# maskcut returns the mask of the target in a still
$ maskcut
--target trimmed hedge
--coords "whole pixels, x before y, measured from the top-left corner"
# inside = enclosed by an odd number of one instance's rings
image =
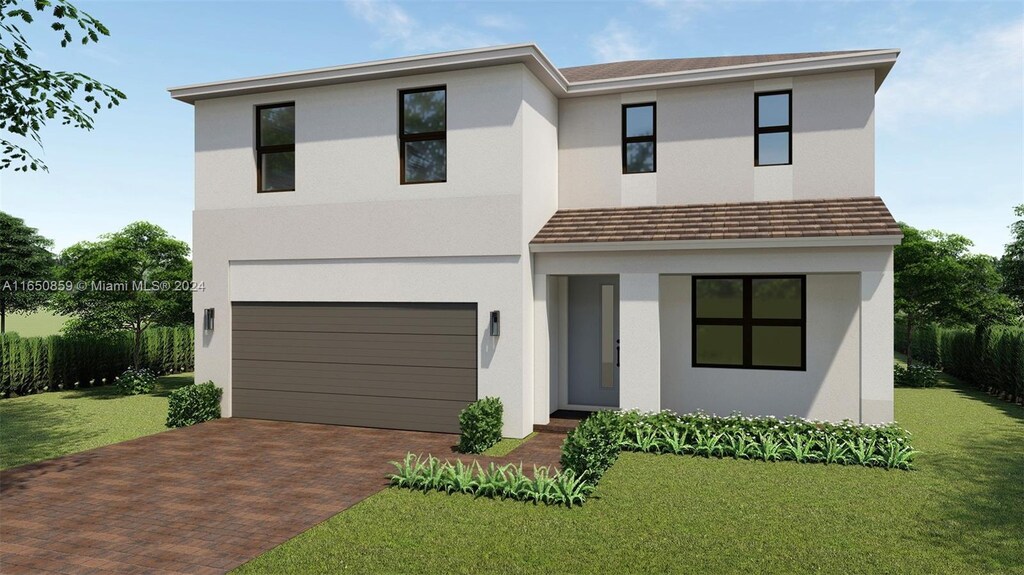
[[[1001,326],[969,328],[945,328],[933,326],[926,326],[916,329],[912,337],[911,346],[915,360],[942,370],[966,382],[1011,401],[1024,401],[1024,328],[1009,326]],[[898,319],[895,325],[895,350],[902,352],[906,350],[905,324]]]
[[[461,434],[457,448],[460,453],[475,454],[481,453],[501,440],[502,434],[503,406],[499,398],[495,397],[485,397],[470,404],[460,412],[459,419]]]
[[[166,426],[171,428],[188,426],[221,417],[220,404],[223,390],[210,381],[200,384],[191,384],[172,391],[169,396],[168,416]]]
[[[86,387],[110,383],[131,366],[132,338],[126,334],[103,336],[69,335],[23,338],[14,333],[0,335],[0,394],[7,398],[12,394],[25,395],[49,391]],[[144,368],[157,375],[192,370],[194,363],[193,343],[194,339],[193,327],[154,327],[143,334],[143,353],[139,368]]]

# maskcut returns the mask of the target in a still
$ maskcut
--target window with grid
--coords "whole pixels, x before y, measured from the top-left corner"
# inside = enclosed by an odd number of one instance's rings
[[[694,367],[721,367],[763,369],[803,370],[806,368],[806,293],[804,276],[695,276],[692,281],[693,305],[692,362]]]
[[[446,87],[440,86],[399,91],[400,180],[402,184],[446,182]]]
[[[257,124],[256,137],[257,186],[257,192],[270,192],[291,191],[295,190],[295,103],[284,103],[260,106],[256,107],[256,120]]]
[[[792,92],[786,91],[759,93],[755,97],[755,166],[788,165],[792,163]]]

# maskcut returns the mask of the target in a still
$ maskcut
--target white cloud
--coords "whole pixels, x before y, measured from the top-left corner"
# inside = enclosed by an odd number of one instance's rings
[[[643,4],[660,12],[659,23],[667,26],[672,29],[678,30],[686,26],[694,17],[696,13],[703,11],[708,8],[707,3],[696,0],[644,0]]]
[[[505,14],[485,14],[477,18],[477,24],[485,28],[508,31],[522,28],[522,22],[517,18],[511,15]]]
[[[651,50],[650,45],[640,39],[639,35],[631,28],[613,20],[609,22],[603,30],[591,36],[590,44],[595,56],[599,62],[607,62],[642,59],[648,56]]]
[[[405,52],[442,51],[488,46],[502,43],[494,37],[448,24],[437,26],[423,25],[401,7],[391,1],[361,0],[348,0],[347,5],[353,14],[375,28],[380,37],[378,45],[395,45]]]
[[[924,33],[905,46],[895,67],[878,95],[877,107],[880,125],[897,129],[901,124],[917,121],[933,121],[940,118],[945,122],[973,119],[1021,109],[1024,102],[1024,20],[987,27],[959,40]]]

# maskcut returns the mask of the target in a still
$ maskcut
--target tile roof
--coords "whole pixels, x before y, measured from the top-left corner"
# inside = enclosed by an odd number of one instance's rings
[[[687,58],[625,61],[563,68],[559,69],[569,82],[580,82],[632,77],[743,65],[822,57],[861,52],[861,50],[846,51],[814,52],[799,53]]]
[[[854,198],[760,202],[558,210],[532,240],[531,244],[548,244],[647,241],[710,240],[858,236],[900,236],[902,231],[879,196]]]

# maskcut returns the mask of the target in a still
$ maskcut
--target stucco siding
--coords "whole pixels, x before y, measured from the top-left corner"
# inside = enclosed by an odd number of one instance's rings
[[[844,419],[860,421],[859,359],[860,317],[860,282],[857,274],[807,275],[807,371],[783,371],[692,367],[692,276],[662,276],[661,281],[661,407],[682,413],[698,410],[723,415],[737,410],[749,415],[796,416],[836,421]]]
[[[559,180],[559,207],[570,208],[782,200],[874,196],[874,72],[868,70],[669,89],[630,94],[564,99],[560,101]],[[754,97],[757,92],[784,89],[793,90],[793,165],[754,167]],[[657,172],[653,174],[621,174],[621,104],[648,100],[657,103]]]
[[[207,209],[485,196],[519,194],[522,180],[521,126],[517,124],[522,99],[523,65],[508,66],[453,72],[200,101],[196,103],[196,209]],[[433,85],[447,85],[447,183],[404,185],[399,184],[398,90]],[[256,194],[254,153],[255,105],[280,102],[296,102],[296,192]]]

